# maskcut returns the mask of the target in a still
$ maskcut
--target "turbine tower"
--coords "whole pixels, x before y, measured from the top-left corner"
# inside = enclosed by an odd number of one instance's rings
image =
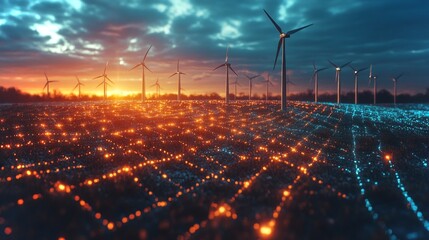
[[[232,84],[234,84],[234,100],[236,100],[237,96],[237,85],[240,86],[241,86],[238,82],[238,75],[236,79]]]
[[[222,64],[214,69],[213,70],[213,71],[218,69],[224,66],[226,67],[226,81],[225,85],[226,91],[225,102],[228,106],[229,102],[229,69],[237,76],[238,76],[236,72],[235,72],[231,66],[231,65],[228,61],[228,53],[229,47],[227,47],[226,54],[225,63]]]
[[[310,24],[303,27],[292,30],[285,33],[284,33],[280,27],[266,11],[264,10],[265,13],[271,21],[277,30],[280,34],[280,39],[278,43],[278,46],[275,60],[273,69],[275,69],[276,64],[280,48],[282,48],[282,58],[281,79],[281,109],[282,111],[286,111],[286,94],[287,96],[286,87],[287,82],[286,77],[286,67],[285,38],[290,38],[291,35],[299,31],[312,25],[314,24]]]
[[[392,78],[394,89],[394,104],[396,105],[397,88],[397,82],[399,78],[403,76],[402,72],[401,74],[400,74],[396,77]]]
[[[49,100],[50,96],[50,90],[49,92],[50,83],[57,82],[59,82],[54,80],[49,80],[46,73],[44,71],[45,79],[46,77],[46,82],[44,86],[43,91],[46,87],[47,91],[47,97]]]
[[[160,96],[160,90],[161,88],[159,83],[159,79],[157,79],[155,83],[156,84],[151,85],[151,87],[156,87],[156,93],[158,99]]]
[[[77,83],[75,87],[73,88],[72,93],[77,87],[78,89],[78,96],[80,100],[81,97],[81,86],[86,86],[82,83],[81,83],[77,75],[76,77]]]
[[[169,78],[170,78],[175,75],[177,74],[178,76],[178,90],[177,101],[178,101],[182,100],[180,99],[181,93],[181,77],[179,77],[183,74],[184,76],[185,74],[186,73],[180,72],[179,67],[179,60],[178,58],[177,65],[177,71],[170,76]]]
[[[336,71],[335,80],[337,83],[337,104],[340,104],[341,89],[341,85],[340,78],[341,68],[342,68],[350,64],[351,62],[351,61],[344,64],[340,66],[336,65],[336,64],[329,60],[328,60],[331,65],[333,65]]]
[[[314,100],[316,104],[318,101],[318,73],[326,69],[328,69],[327,67],[319,69],[318,70],[315,64],[315,63],[313,63],[313,74],[312,79],[314,82],[314,88],[315,100]]]
[[[252,88],[252,80],[260,76],[261,75],[256,75],[251,77],[247,75],[244,75],[248,78],[249,82],[249,101],[251,100]]]
[[[145,65],[145,61],[148,53],[152,46],[153,45],[151,45],[144,56],[142,62],[136,65],[131,69],[129,70],[132,70],[140,66],[142,67],[142,91],[141,100],[143,103],[146,99],[145,76],[145,68],[151,72],[151,70]]]
[[[103,78],[103,80],[97,87],[97,88],[102,85],[103,85],[104,91],[104,100],[108,99],[107,98],[107,86],[112,86],[109,84],[108,80],[109,82],[110,80],[110,83],[114,84],[112,80],[109,79],[106,73],[107,68],[108,64],[108,62],[107,61],[102,75],[92,78],[94,79]],[[108,81],[106,81],[107,79]]]
[[[263,82],[267,83],[266,84],[266,101],[268,101],[269,89],[269,85],[273,86],[272,82],[270,80],[270,76],[268,73],[267,78],[267,80]]]
[[[354,73],[354,83],[355,99],[355,104],[359,103],[358,102],[358,79],[359,73],[369,68],[367,67],[360,69],[358,69],[354,67],[351,65],[348,66],[352,69],[353,69]]]
[[[370,65],[370,67],[369,82],[370,84],[372,80],[373,82],[373,103],[375,106],[376,102],[377,86],[377,81],[376,81],[378,76],[375,74],[373,74],[372,69],[372,65]]]

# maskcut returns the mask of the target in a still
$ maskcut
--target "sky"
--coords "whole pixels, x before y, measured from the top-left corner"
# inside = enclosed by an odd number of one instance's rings
[[[285,32],[311,23],[315,25],[294,34],[286,40],[286,59],[289,79],[295,83],[290,93],[314,88],[310,81],[313,69],[313,61],[319,67],[331,67],[319,74],[320,91],[334,93],[335,89],[335,69],[328,63],[328,59],[339,65],[351,61],[356,68],[363,68],[373,64],[373,72],[378,75],[378,86],[391,91],[393,87],[391,77],[404,73],[398,84],[398,92],[416,93],[425,91],[429,86],[427,74],[429,63],[429,1],[423,0],[404,1],[400,0],[304,0],[263,1],[259,0],[233,1],[227,0],[163,0],[133,0],[121,1],[99,0],[0,0],[0,86],[15,87],[29,93],[42,93],[45,82],[44,71],[51,80],[59,80],[50,87],[68,95],[76,84],[76,75],[84,84],[83,93],[102,95],[102,87],[96,88],[100,81],[92,79],[102,74],[105,63],[109,61],[107,75],[116,83],[107,91],[111,94],[141,93],[141,68],[129,70],[141,61],[149,46],[153,45],[146,60],[146,64],[152,72],[146,72],[146,83],[148,94],[153,94],[156,89],[152,86],[158,78],[162,93],[177,93],[177,77],[168,78],[176,70],[177,59],[180,59],[180,70],[187,74],[182,76],[183,94],[202,94],[216,92],[223,95],[225,91],[225,70],[212,70],[225,61],[226,46],[230,46],[229,61],[239,76],[238,92],[248,93],[248,81],[244,75],[263,75],[254,80],[253,91],[259,93],[265,92],[264,78],[269,74],[274,83],[269,92],[280,94],[280,60],[273,72],[273,66],[279,34],[264,13],[263,9],[270,13]],[[353,71],[349,68],[343,68],[341,75],[343,91],[351,91],[353,86]],[[369,90],[368,79],[369,71],[363,71],[360,76],[361,90]],[[229,81],[235,81],[237,77],[231,77]]]

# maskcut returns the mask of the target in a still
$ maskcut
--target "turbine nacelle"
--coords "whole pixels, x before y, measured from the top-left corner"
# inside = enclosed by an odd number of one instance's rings
[[[281,33],[280,36],[281,40],[283,38],[290,38],[290,35],[289,35],[285,33]]]
[[[341,68],[339,67],[334,68],[337,70],[335,71],[341,71]]]

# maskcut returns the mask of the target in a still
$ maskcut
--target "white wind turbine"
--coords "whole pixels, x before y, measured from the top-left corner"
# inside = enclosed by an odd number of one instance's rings
[[[109,83],[109,82],[113,84],[114,84],[112,80],[109,79],[106,73],[107,68],[108,64],[108,62],[107,61],[102,75],[92,78],[94,79],[103,78],[103,80],[97,87],[97,88],[102,85],[103,85],[104,93],[104,100],[108,99],[107,98],[107,86],[112,86]]]
[[[370,66],[369,81],[370,84],[372,80],[373,82],[373,104],[376,104],[377,92],[377,77],[379,77],[375,74],[373,74],[372,69],[372,63]]]
[[[315,100],[314,100],[316,104],[318,101],[318,73],[321,71],[328,69],[327,67],[319,69],[318,70],[315,64],[315,63],[313,63],[313,74],[312,79],[314,82],[314,88]]]
[[[269,85],[273,86],[273,84],[270,80],[270,76],[268,72],[267,76],[267,80],[263,81],[266,83],[266,101],[268,101],[269,91]]]
[[[336,83],[337,81],[337,104],[340,104],[341,90],[341,86],[340,77],[341,69],[346,66],[350,64],[351,62],[351,61],[347,63],[340,66],[336,65],[336,64],[329,60],[328,60],[330,64],[334,66],[336,72],[335,79]]]
[[[234,100],[238,99],[237,98],[237,85],[240,86],[241,86],[238,81],[238,75],[236,79],[234,82],[231,83],[234,85]]]
[[[249,100],[251,100],[252,88],[253,84],[252,83],[253,79],[254,79],[260,76],[261,75],[256,75],[251,77],[247,75],[244,75],[248,78],[249,82]]]
[[[44,86],[43,91],[46,87],[47,91],[47,98],[50,98],[50,83],[57,82],[59,81],[53,80],[49,80],[47,75],[44,71],[45,79],[46,77],[46,82]]]
[[[136,65],[131,69],[129,70],[132,70],[140,66],[142,67],[142,89],[141,100],[143,103],[146,99],[146,95],[145,78],[145,68],[151,72],[151,70],[146,66],[145,61],[148,53],[152,46],[153,45],[151,45],[144,56],[143,61]]]
[[[290,37],[293,34],[314,24],[310,24],[284,33],[280,27],[266,11],[264,10],[265,13],[273,24],[279,33],[280,34],[280,38],[278,43],[277,52],[274,64],[274,68],[273,69],[275,68],[280,48],[282,48],[282,58],[281,79],[281,109],[282,111],[286,111],[286,105],[287,99],[286,101],[287,94],[286,87],[287,83],[286,76],[286,60],[285,43],[285,39]]]
[[[352,69],[353,69],[354,73],[354,84],[355,100],[354,99],[356,105],[358,102],[358,79],[359,73],[369,68],[367,67],[360,69],[355,68],[351,65],[348,66]]]
[[[161,88],[159,83],[159,79],[157,79],[155,83],[156,84],[151,85],[151,87],[156,87],[156,93],[158,99],[160,96],[160,90]]]
[[[396,105],[397,89],[397,83],[399,78],[403,76],[402,72],[401,74],[400,74],[397,76],[392,78],[393,83],[394,87],[394,104]]]
[[[177,101],[180,101],[181,100],[180,95],[181,97],[181,75],[185,75],[185,73],[181,72],[180,73],[179,64],[179,59],[177,62],[177,71],[168,77],[170,78],[177,74],[178,76],[178,90]]]
[[[81,86],[86,86],[82,83],[81,83],[78,77],[79,76],[75,76],[77,81],[77,83],[75,87],[73,88],[72,93],[77,87],[78,89],[78,97],[81,98]]]
[[[238,76],[236,72],[235,72],[231,66],[231,65],[228,61],[228,53],[229,47],[227,47],[226,54],[225,63],[222,64],[214,69],[213,70],[213,71],[218,69],[224,66],[226,67],[226,81],[225,85],[226,91],[225,102],[228,106],[229,102],[229,69],[237,76]]]

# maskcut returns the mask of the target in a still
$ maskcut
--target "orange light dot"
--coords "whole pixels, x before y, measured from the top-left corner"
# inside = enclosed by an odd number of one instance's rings
[[[286,189],[283,193],[283,195],[287,197],[288,196],[290,195],[290,192],[287,190]]]
[[[107,225],[108,230],[113,230],[114,227],[114,223],[113,222],[109,222]]]
[[[28,176],[31,175],[31,171],[29,170],[27,170],[26,173]]]
[[[272,231],[271,227],[267,226],[262,226],[260,229],[260,231],[261,235],[266,236],[267,236],[271,235]]]
[[[32,199],[35,200],[39,199],[40,195],[38,194],[33,194]]]
[[[101,213],[96,213],[95,216],[96,219],[100,219],[101,217]]]
[[[385,159],[389,161],[391,160],[391,156],[389,155],[385,155]]]
[[[17,202],[18,205],[23,205],[24,204],[24,200],[22,199],[18,199]]]
[[[66,238],[64,237],[59,237],[58,240],[66,240]]]
[[[220,212],[218,213],[222,213],[221,214],[225,212],[225,210],[226,210],[224,206],[220,206],[222,207],[219,207],[218,211]]]
[[[65,189],[65,185],[64,184],[60,184],[59,183],[58,188],[60,191],[64,191]]]

